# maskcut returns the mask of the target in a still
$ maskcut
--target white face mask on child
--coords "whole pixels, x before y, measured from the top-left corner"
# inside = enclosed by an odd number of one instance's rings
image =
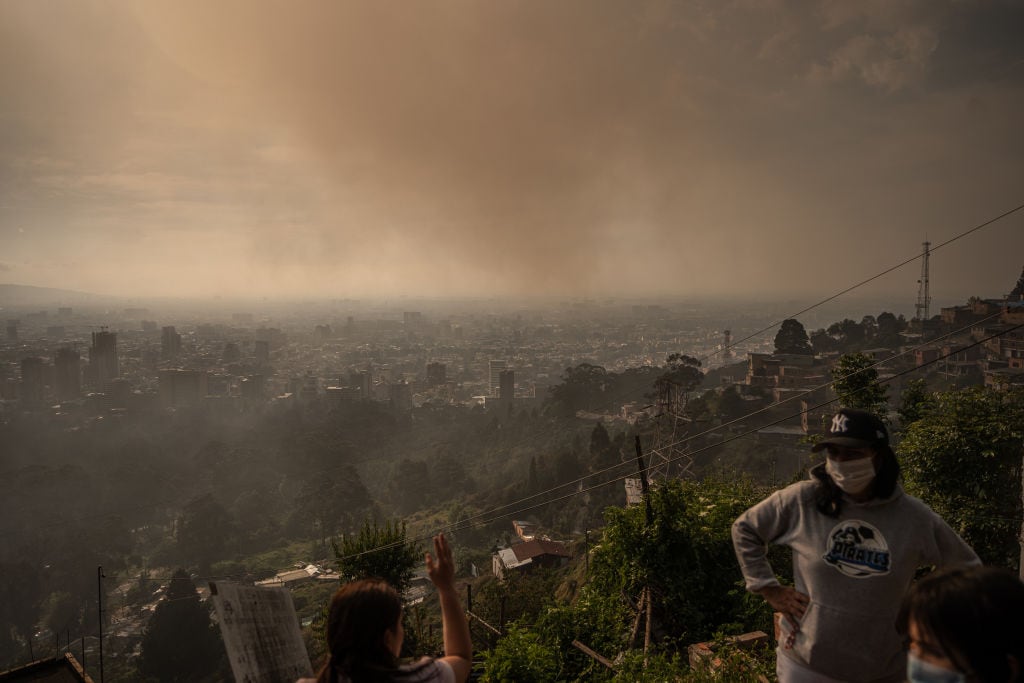
[[[867,457],[854,460],[847,460],[841,461],[826,457],[826,471],[838,487],[846,493],[855,494],[863,492],[875,478],[876,474],[873,458]]]
[[[950,670],[936,664],[923,660],[910,651],[907,662],[907,682],[912,683],[966,683],[967,679],[963,673]]]

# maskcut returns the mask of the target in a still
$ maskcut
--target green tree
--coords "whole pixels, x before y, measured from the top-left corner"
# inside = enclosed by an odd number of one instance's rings
[[[554,604],[554,596],[560,581],[561,574],[555,570],[542,568],[527,573],[509,572],[505,580],[489,577],[482,579],[477,585],[474,595],[474,612],[493,625],[498,626],[500,620],[503,616],[506,622],[533,623],[541,614]]]
[[[548,405],[555,414],[565,416],[574,416],[578,410],[591,410],[603,407],[606,393],[611,381],[605,368],[587,363],[583,363],[573,367],[567,368],[563,374],[561,383],[549,388]]]
[[[905,328],[905,321],[890,312],[882,312],[877,318],[877,335],[875,341],[875,345],[886,347],[897,347],[902,343],[902,339],[899,333]]]
[[[936,393],[920,418],[908,426],[898,447],[906,489],[927,503],[955,529],[975,550],[984,562],[1017,569],[1020,558],[1019,535],[1022,516],[1021,488],[1021,460],[1024,447],[1024,388],[1003,392],[988,388],[976,387],[959,391]]]
[[[527,493],[532,494],[538,492],[540,488],[537,470],[537,464],[535,455],[530,458],[527,488]]]
[[[775,353],[812,355],[813,351],[806,331],[803,325],[796,319],[786,319],[782,323],[774,339],[774,347]]]
[[[148,679],[165,683],[206,680],[223,666],[226,657],[219,635],[211,622],[209,608],[202,603],[192,581],[184,570],[179,569],[174,573],[163,599],[157,606],[143,636],[138,666],[140,674]]]
[[[1023,268],[1021,274],[1015,286],[1009,295],[1011,299],[1018,298],[1024,296],[1024,270]]]
[[[427,489],[426,483],[430,481],[430,473],[426,463],[422,460],[415,460],[408,458],[404,458],[393,467],[390,485],[390,492],[396,508],[401,515],[410,514],[420,509],[426,501]]]
[[[863,324],[859,323],[850,319],[844,319],[844,320],[834,323],[828,328],[828,333],[836,342],[838,347],[844,350],[858,350],[866,340],[866,330]]]
[[[226,509],[211,494],[204,494],[191,500],[184,509],[178,525],[177,544],[181,557],[189,562],[195,563],[201,574],[208,575],[211,564],[224,557],[225,551],[235,534],[234,522]]]
[[[824,329],[818,329],[810,334],[810,343],[815,354],[821,354],[837,350],[838,346],[836,340]]]
[[[718,402],[718,409],[719,413],[723,419],[729,420],[740,417],[745,414],[746,409],[738,388],[736,385],[730,385],[723,390]]]
[[[31,659],[36,659],[32,640],[38,615],[38,609],[43,596],[42,583],[39,576],[39,571],[24,560],[0,565],[0,625],[12,627],[23,641]]]
[[[904,429],[912,423],[922,418],[928,410],[932,400],[927,388],[927,382],[923,379],[912,379],[905,385],[900,397],[900,405],[897,410],[901,425]]]
[[[487,683],[502,683],[513,681],[520,683],[547,683],[551,681],[562,680],[559,653],[554,646],[543,642],[541,633],[512,625],[500,640],[495,648],[484,653],[484,672],[481,680]]]
[[[355,469],[348,464],[331,476],[319,475],[306,479],[295,502],[295,507],[291,515],[290,526],[293,531],[301,531],[311,536],[319,536],[325,539],[344,529],[354,528],[358,521],[373,505],[372,499]]]
[[[374,521],[366,521],[358,534],[343,534],[339,542],[332,542],[339,569],[343,582],[362,578],[377,577],[384,579],[402,594],[409,586],[415,569],[424,559],[418,547],[407,538],[407,531],[405,522],[386,520],[384,526],[380,526]]]
[[[695,358],[681,353],[673,353],[666,358],[665,372],[654,382],[659,401],[669,406],[670,410],[681,412],[686,410],[689,393],[695,390],[703,382],[704,376],[700,369],[701,361]]]
[[[699,482],[668,480],[649,494],[654,521],[648,525],[644,505],[606,509],[604,537],[592,554],[591,578],[594,589],[610,595],[626,594],[636,597],[646,585],[654,595],[655,616],[667,641],[679,646],[710,638],[720,627],[737,632],[769,627],[771,611],[760,604],[751,610],[732,547],[731,526],[737,516],[763,496],[747,479],[710,476]]]
[[[832,369],[833,387],[843,407],[860,409],[872,412],[885,420],[888,405],[887,388],[878,382],[878,372],[872,367],[874,363],[870,357],[861,353],[852,353],[841,356]]]
[[[589,451],[591,458],[591,465],[593,469],[602,469],[619,462],[619,455],[617,450],[613,445],[611,438],[606,428],[601,421],[597,421],[591,433]]]
[[[560,655],[563,680],[601,680],[609,673],[603,666],[573,646],[573,641],[578,640],[597,652],[605,654],[612,658],[623,649],[628,628],[628,615],[626,606],[619,595],[610,595],[585,584],[572,604],[550,606],[539,615],[534,630],[541,634],[545,644],[553,644]]]

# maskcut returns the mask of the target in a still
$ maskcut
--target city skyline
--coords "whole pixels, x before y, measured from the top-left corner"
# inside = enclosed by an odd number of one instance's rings
[[[1024,134],[1015,114],[1024,108],[1024,7],[1010,2],[794,3],[445,2],[417,4],[311,2],[296,7],[247,2],[130,4],[98,1],[2,4],[0,16],[0,282],[141,297],[652,296],[825,296],[919,253],[925,239],[937,244],[1024,203]],[[1005,294],[1019,275],[1024,244],[1023,211],[932,254],[932,295],[937,301]],[[863,289],[865,295],[913,298],[920,267],[913,263]]]

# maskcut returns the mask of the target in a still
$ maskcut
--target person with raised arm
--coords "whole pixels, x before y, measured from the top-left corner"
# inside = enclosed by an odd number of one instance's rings
[[[425,564],[430,579],[438,591],[442,615],[444,656],[439,658],[423,657],[413,662],[401,663],[399,658],[404,638],[401,597],[394,588],[381,579],[366,579],[350,582],[339,589],[331,599],[327,627],[328,660],[315,679],[315,683],[464,683],[468,678],[471,666],[472,648],[468,623],[454,585],[455,568],[450,547],[443,533],[433,537],[435,559],[429,552],[425,554]],[[306,678],[297,683],[313,683],[314,679]]]

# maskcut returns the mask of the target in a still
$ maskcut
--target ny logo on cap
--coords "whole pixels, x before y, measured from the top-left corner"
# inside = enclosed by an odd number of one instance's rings
[[[832,433],[842,433],[846,432],[849,419],[846,415],[840,414],[836,414],[833,418],[830,431]]]

